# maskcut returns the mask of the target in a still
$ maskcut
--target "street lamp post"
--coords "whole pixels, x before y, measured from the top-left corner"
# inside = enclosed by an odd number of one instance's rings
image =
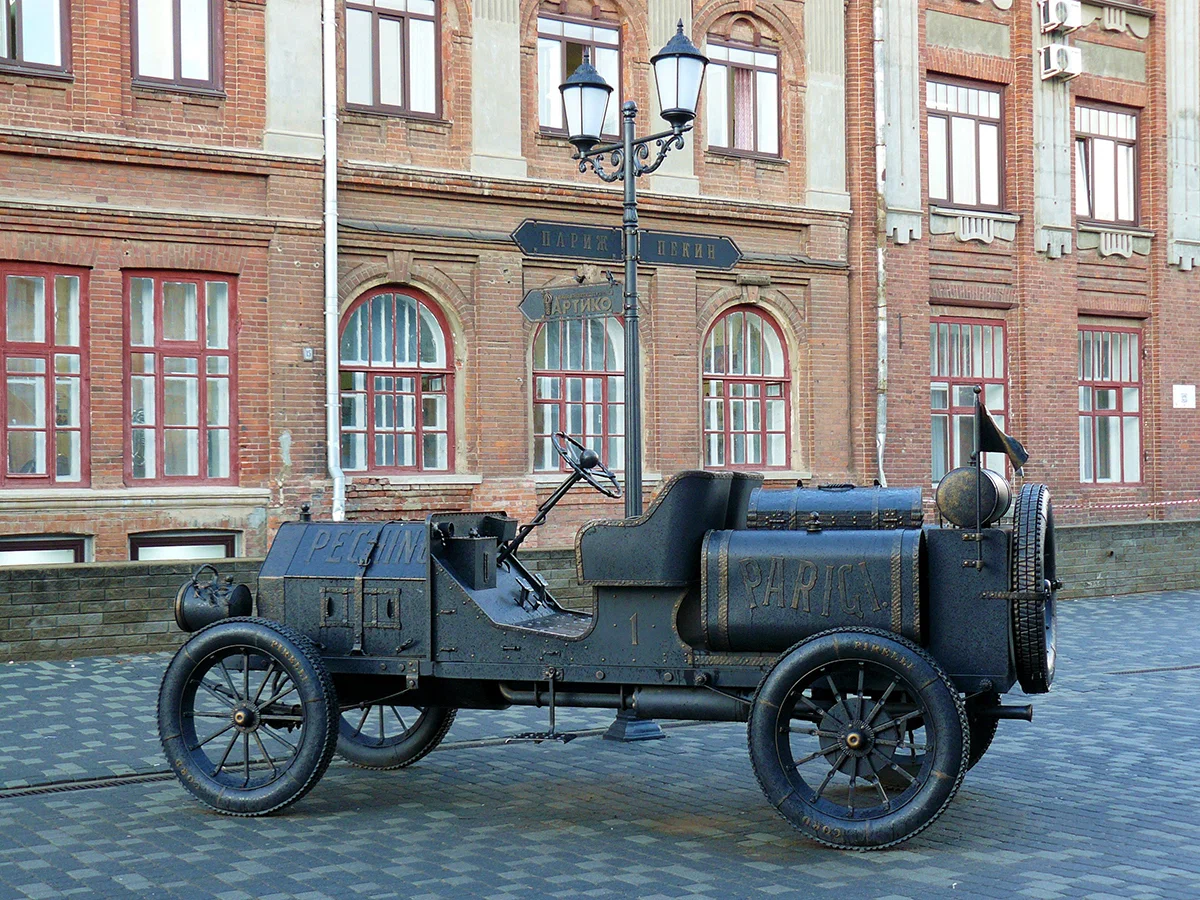
[[[628,101],[623,102],[621,142],[600,143],[600,136],[612,90],[585,55],[583,62],[560,87],[569,136],[581,173],[590,168],[606,183],[623,179],[623,236],[624,288],[626,453],[625,458],[625,515],[630,518],[642,513],[642,421],[637,274],[639,239],[636,179],[659,168],[671,150],[685,147],[683,135],[691,130],[707,60],[684,33],[681,19],[675,35],[652,59],[662,114],[671,129],[641,138],[635,138],[636,103]],[[655,158],[650,162],[651,144],[656,144]]]

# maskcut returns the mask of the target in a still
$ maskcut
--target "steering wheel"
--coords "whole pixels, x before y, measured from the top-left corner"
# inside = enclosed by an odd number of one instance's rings
[[[605,466],[596,452],[584,446],[574,438],[561,431],[554,434],[551,439],[555,450],[576,475],[585,480],[594,488],[605,496],[612,498],[621,498],[622,490],[614,473]],[[609,482],[607,486],[598,480],[592,470],[597,470]]]

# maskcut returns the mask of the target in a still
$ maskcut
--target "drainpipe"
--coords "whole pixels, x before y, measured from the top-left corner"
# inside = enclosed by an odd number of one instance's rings
[[[337,170],[337,108],[335,0],[323,0],[322,28],[323,77],[324,173],[324,299],[325,333],[327,465],[332,482],[331,518],[341,522],[345,517],[345,478],[340,462],[339,333],[338,273]]]
[[[886,287],[887,205],[885,190],[886,186],[886,127],[887,107],[885,91],[885,70],[884,47],[885,23],[884,0],[873,0],[873,41],[876,186],[876,291],[877,347],[876,423],[875,434],[877,472],[876,477],[881,486],[887,486],[884,464],[887,427],[888,354],[888,311]]]

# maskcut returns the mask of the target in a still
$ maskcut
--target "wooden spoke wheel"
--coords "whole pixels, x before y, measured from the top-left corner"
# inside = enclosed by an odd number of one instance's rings
[[[967,718],[964,703],[949,679],[932,658],[904,638],[874,630],[834,630],[802,642],[783,655],[759,687],[749,716],[748,737],[751,760],[759,781],[770,802],[804,835],[837,848],[871,849],[889,846],[911,838],[935,821],[955,795],[967,766]]]
[[[341,715],[337,743],[337,754],[354,765],[368,769],[391,770],[411,765],[433,750],[443,739],[453,722],[457,711],[452,708],[434,706],[410,707],[382,702],[344,710]]]
[[[336,694],[325,666],[308,640],[291,629],[259,618],[226,619],[199,632],[180,649],[166,670],[158,698],[159,735],[169,763],[184,787],[206,805],[221,813],[244,816],[262,815],[282,808],[301,798],[319,780],[331,760],[337,739]]]

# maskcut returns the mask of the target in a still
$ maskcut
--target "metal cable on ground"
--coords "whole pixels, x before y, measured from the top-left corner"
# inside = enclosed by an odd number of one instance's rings
[[[51,781],[29,785],[0,788],[0,801],[30,796],[106,788],[169,781],[175,778],[174,772],[168,769],[156,769],[145,771],[111,775]],[[510,737],[495,737],[444,743],[433,750],[437,752],[452,749],[470,749],[506,745]],[[702,725],[721,724],[707,721],[683,721],[660,724],[663,729],[688,727]],[[577,738],[603,735],[608,731],[607,727],[571,731]]]

